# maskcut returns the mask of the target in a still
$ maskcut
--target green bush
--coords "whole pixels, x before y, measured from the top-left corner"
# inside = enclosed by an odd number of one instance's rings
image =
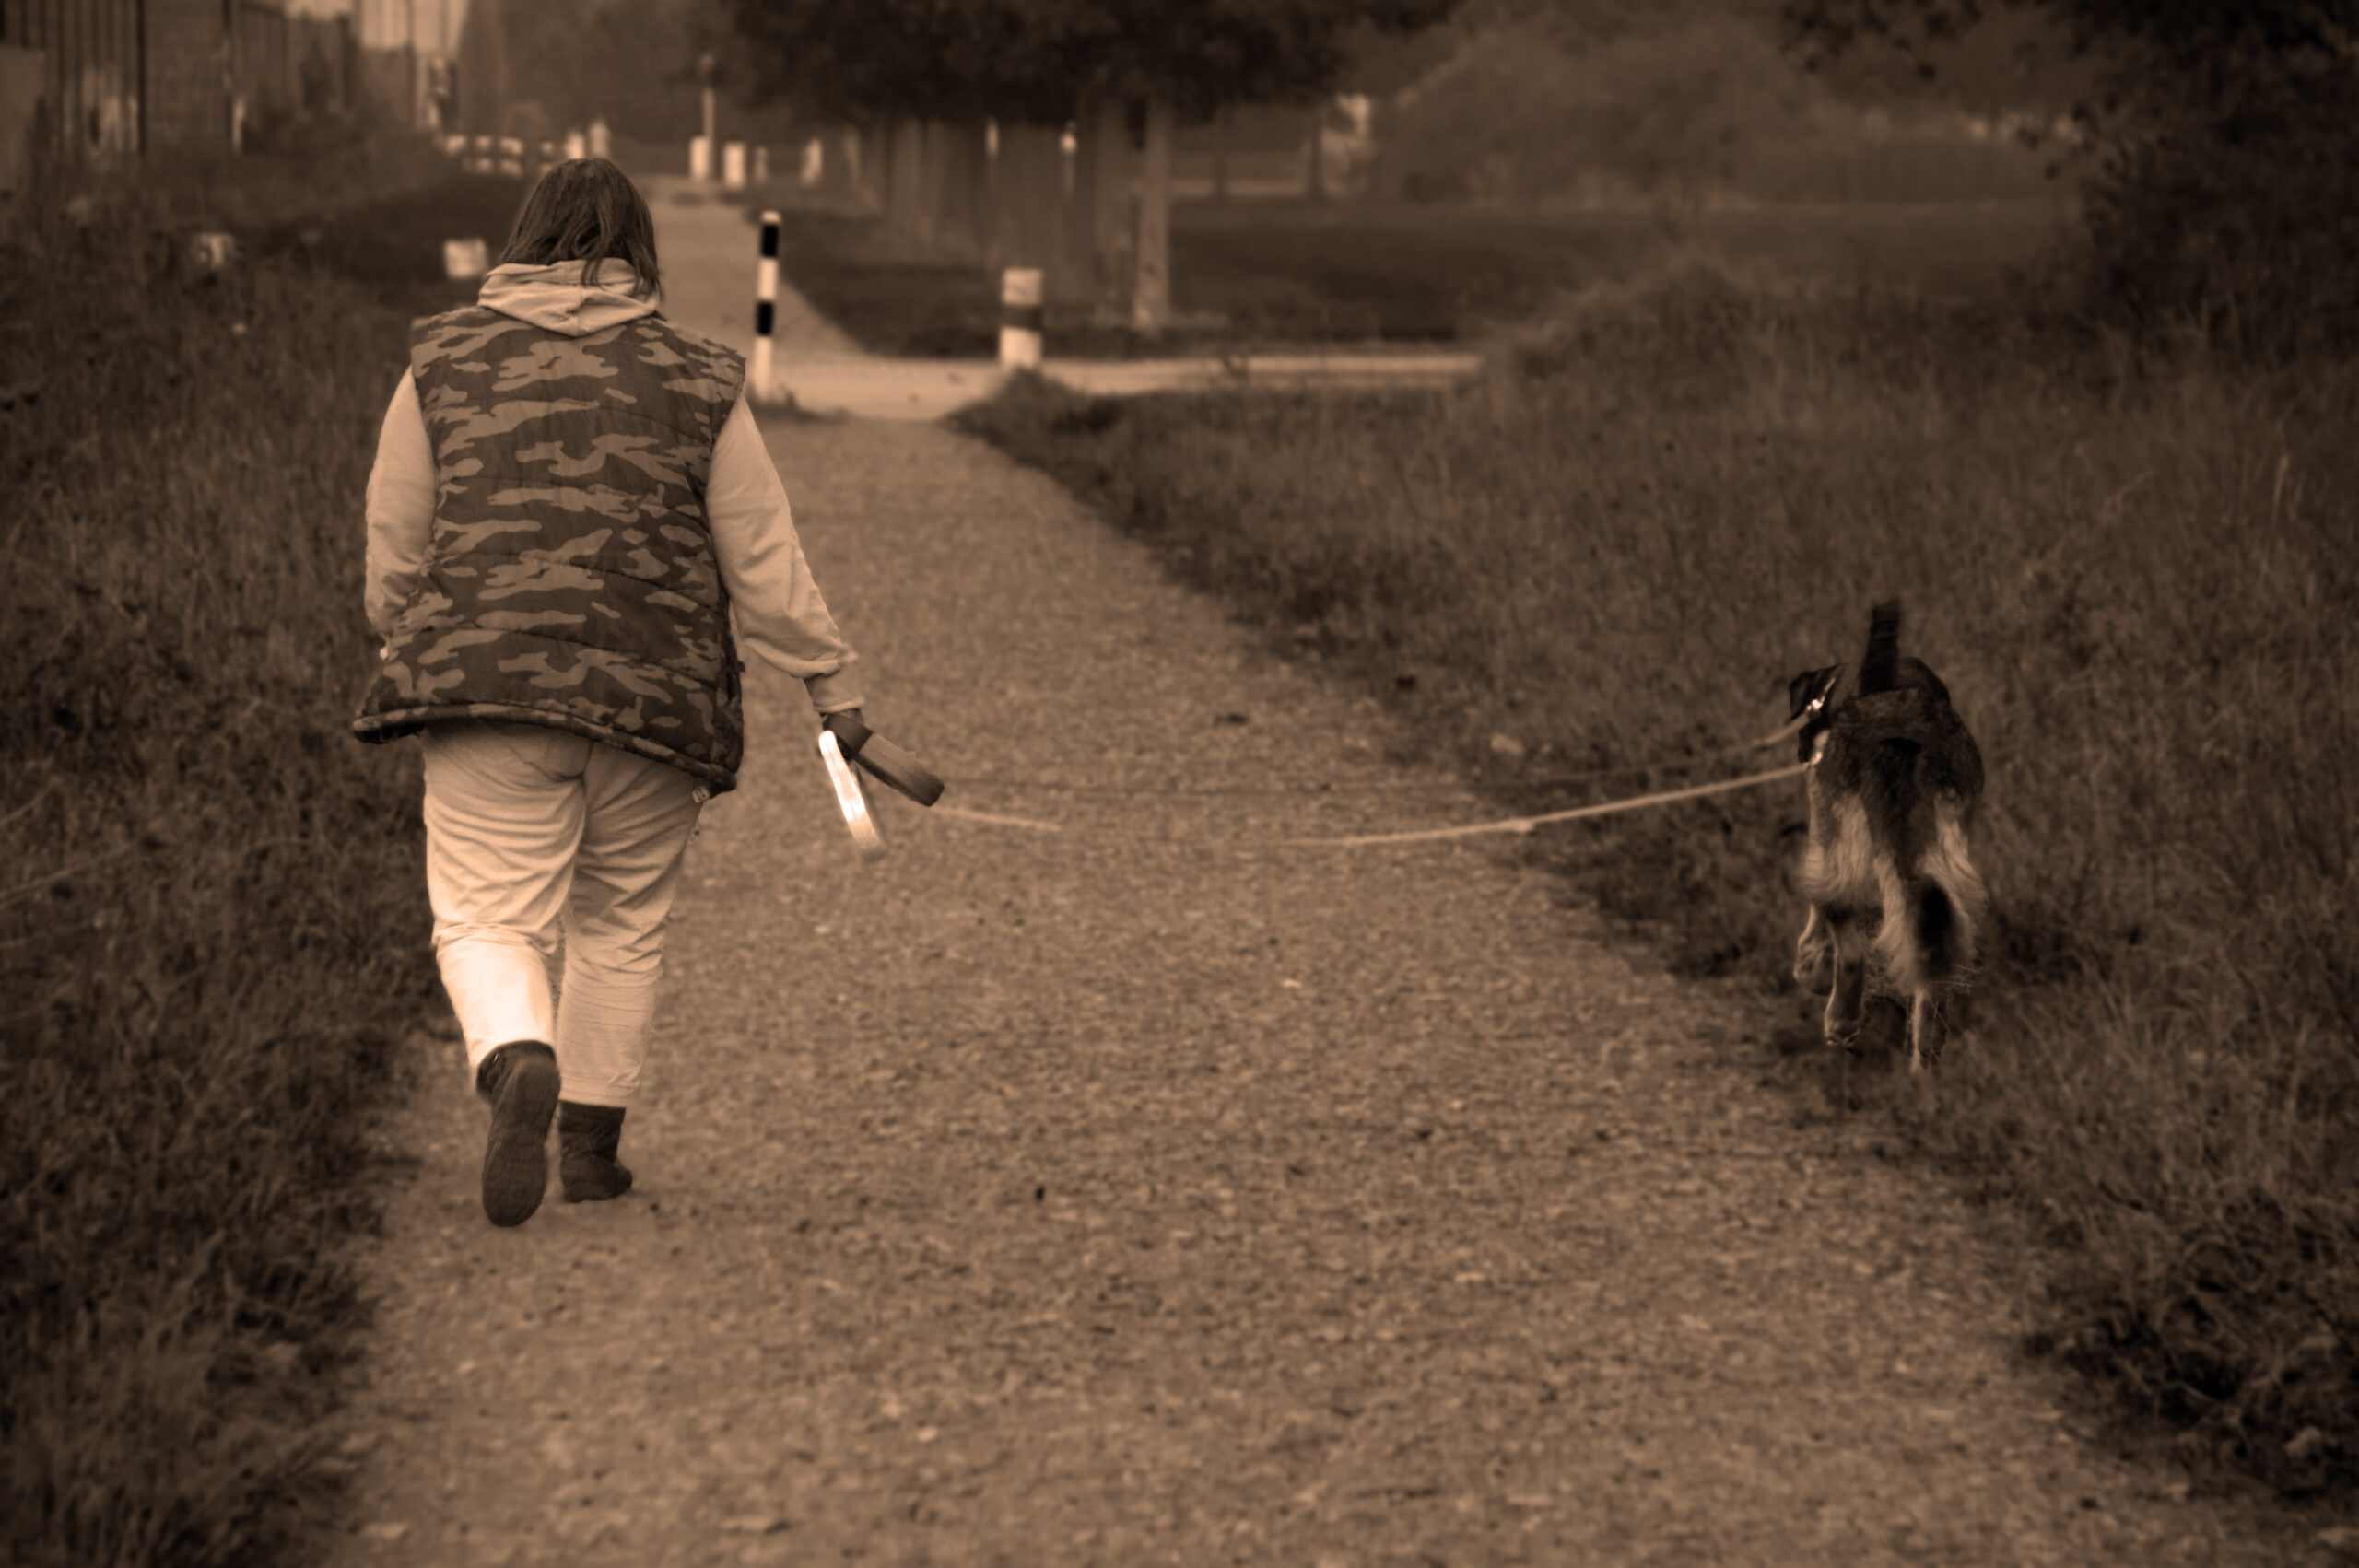
[[[2295,363],[2359,352],[2359,83],[2340,91],[2286,91],[2222,123],[2212,118],[2173,117],[2122,139],[2086,190],[2084,305],[2092,319],[2146,342],[2191,334],[2214,353],[2250,362]]]
[[[1664,16],[1605,39],[1566,34],[1566,18],[1547,13],[1473,34],[1440,68],[1387,108],[1372,178],[1384,194],[1418,201],[1540,202],[1733,194],[1766,202],[1914,204],[2050,198],[2044,159],[2008,135],[1970,136],[1963,112],[1923,96],[1896,109],[1859,107],[1781,52],[1771,29],[1752,18],[1724,15]]]
[[[264,1560],[323,1494],[312,1431],[357,1309],[345,1240],[371,1223],[358,1123],[385,1082],[391,1036],[422,1012],[429,983],[415,784],[405,758],[350,742],[344,726],[373,651],[359,608],[361,488],[405,338],[405,316],[327,273],[271,263],[203,278],[138,203],[83,228],[39,223],[0,242],[0,319],[13,365],[0,448],[11,504],[0,521],[0,668],[8,763],[0,785],[0,1456],[7,1493],[0,1555],[18,1563],[250,1563]]]
[[[2359,1482],[2359,934],[2344,916],[2359,813],[2359,456],[2346,438],[2359,387],[2348,371],[2277,380],[2062,350],[2020,318],[1875,298],[1765,294],[1706,271],[1592,294],[1462,394],[1346,400],[1269,395],[1091,405],[1027,383],[972,417],[973,427],[1088,495],[1190,579],[1236,597],[1288,647],[1324,653],[1413,716],[1410,733],[1449,734],[1503,802],[1532,812],[1711,775],[1682,761],[1777,726],[1789,674],[1858,655],[1875,598],[1902,598],[1905,643],[1948,679],[1989,764],[1976,852],[1996,895],[1997,925],[1970,1034],[1930,1082],[1827,1071],[1826,1087],[1881,1106],[1933,1158],[2031,1209],[2056,1242],[2042,1342],[2216,1453],[2295,1492]],[[1748,976],[1790,997],[1802,791],[1791,784],[1543,832],[1532,853],[1661,942],[1683,971]],[[1806,1024],[1786,1033],[1805,1088],[1822,1059]],[[1570,785],[1548,778],[1620,766],[1628,776]],[[1531,757],[1504,764],[1485,743],[1500,731]]]

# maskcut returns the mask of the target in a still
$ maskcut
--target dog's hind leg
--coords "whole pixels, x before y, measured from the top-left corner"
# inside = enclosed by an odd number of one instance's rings
[[[1965,854],[1963,836],[1953,812],[1945,812],[1936,849],[1924,861],[1924,874],[1910,891],[1905,912],[1909,923],[1912,979],[1909,1037],[1911,1071],[1928,1071],[1938,1063],[1950,1029],[1952,1010],[1964,1002],[1963,983],[1975,959],[1979,912],[1987,897],[1980,878]]]
[[[1909,1069],[1911,1073],[1924,1072],[1936,1066],[1941,1056],[1945,1030],[1941,1008],[1931,991],[1919,990],[1912,996],[1908,1021]]]
[[[1854,1050],[1864,1014],[1867,977],[1867,942],[1857,918],[1847,913],[1830,917],[1831,986],[1823,1028],[1826,1043]]]
[[[1809,906],[1805,926],[1797,942],[1793,977],[1805,994],[1827,994],[1833,987],[1835,969],[1835,947],[1829,926],[1820,907],[1813,903]]]

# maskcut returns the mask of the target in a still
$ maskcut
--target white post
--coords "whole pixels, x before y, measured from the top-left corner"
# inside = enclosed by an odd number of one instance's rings
[[[756,337],[749,373],[751,387],[749,400],[757,403],[769,400],[773,366],[772,349],[780,242],[780,213],[772,209],[762,214],[757,287]]]
[[[220,273],[229,267],[238,257],[235,237],[225,231],[206,231],[194,234],[190,240],[189,252],[192,260],[198,269],[207,274]]]
[[[711,81],[714,56],[708,53],[700,58],[700,70],[705,83],[702,92],[702,141],[707,149],[707,172],[698,178],[710,178],[710,149],[717,144],[716,108],[716,95]]]
[[[698,135],[689,139],[689,179],[698,182],[710,181],[712,172],[712,144],[707,136]]]
[[[732,190],[741,189],[746,184],[747,146],[742,141],[733,141],[722,145],[722,181],[724,188]]]
[[[803,146],[799,174],[800,184],[806,188],[819,185],[824,176],[825,145],[819,138],[812,138]]]
[[[487,270],[487,245],[479,236],[471,238],[446,240],[442,245],[447,277],[453,280],[464,280],[482,276]]]
[[[610,128],[602,117],[593,121],[587,132],[588,156],[600,158],[611,158],[612,147]]]
[[[769,178],[769,157],[767,146],[757,146],[753,148],[751,176],[754,184],[766,184]]]
[[[564,140],[564,157],[569,160],[582,159],[590,156],[588,139],[580,130],[574,130],[568,133]]]
[[[1038,369],[1042,357],[1044,313],[1042,305],[1043,274],[1039,268],[1009,268],[1003,272],[1002,305],[1003,310],[999,344],[999,363],[1006,369]]]

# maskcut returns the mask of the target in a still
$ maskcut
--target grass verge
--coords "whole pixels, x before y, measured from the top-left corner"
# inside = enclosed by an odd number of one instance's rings
[[[2054,234],[2060,209],[2047,203],[1690,211],[1668,206],[1594,210],[1444,207],[1363,203],[1182,203],[1173,209],[1172,273],[1177,325],[1153,343],[1093,320],[1087,308],[1051,306],[1045,327],[1051,357],[1102,357],[1317,344],[1466,342],[1543,312],[1562,292],[1631,278],[1672,252],[1743,259],[1746,265],[1856,287],[1988,295],[2009,267],[2031,263]],[[898,232],[863,210],[787,205],[782,209],[781,271],[789,283],[871,352],[920,357],[992,357],[1000,314],[997,278],[973,262]]]
[[[191,274],[153,195],[101,207],[87,225],[35,220],[0,241],[0,326],[8,346],[0,456],[12,503],[0,523],[0,661],[9,760],[0,789],[0,1457],[7,1491],[0,1556],[16,1564],[252,1564],[280,1557],[332,1498],[332,1461],[316,1433],[359,1312],[345,1244],[373,1223],[359,1129],[386,1081],[391,1044],[431,996],[414,757],[357,745],[345,726],[374,651],[360,613],[361,492],[412,310],[440,303],[439,270],[358,285],[328,267],[269,261],[213,279]]]
[[[965,418],[969,428],[1051,473],[1285,645],[1384,694],[1520,809],[1538,811],[1700,777],[1692,767],[1568,785],[1563,774],[1689,758],[1776,726],[1789,674],[1858,655],[1872,600],[1897,593],[1907,608],[1904,642],[1946,677],[1989,763],[1976,854],[1996,895],[1998,927],[1969,1034],[1931,1081],[1837,1070],[1805,1030],[1778,1032],[1795,1077],[1895,1121],[1920,1154],[2028,1209],[2052,1242],[2038,1349],[2062,1358],[2181,1435],[2191,1460],[2223,1459],[2294,1494],[2359,1493],[2359,936],[2345,918],[2359,812],[2359,456],[2346,438],[2359,386],[2346,370],[2275,382],[2060,347],[2005,312],[1743,287],[1709,267],[1592,293],[1458,394],[1353,398],[1244,394],[1092,404],[1028,380]],[[1531,855],[1661,942],[1685,973],[1749,976],[1789,997],[1802,796],[1797,784],[1542,832]]]

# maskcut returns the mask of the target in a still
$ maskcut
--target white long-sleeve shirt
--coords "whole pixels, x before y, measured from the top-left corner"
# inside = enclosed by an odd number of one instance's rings
[[[706,494],[707,515],[722,579],[731,600],[740,647],[803,682],[817,712],[830,713],[861,706],[853,653],[837,627],[805,561],[784,489],[746,402],[741,394],[716,439]],[[388,405],[367,494],[366,614],[380,636],[389,636],[420,575],[430,540],[437,483],[430,442],[415,380],[405,370]]]

